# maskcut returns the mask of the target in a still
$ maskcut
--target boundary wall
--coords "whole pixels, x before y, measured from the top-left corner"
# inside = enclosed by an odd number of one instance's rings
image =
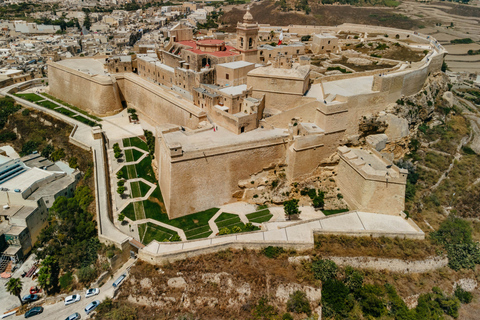
[[[177,242],[161,243],[154,240],[147,246],[139,250],[138,255],[139,259],[156,265],[220,251],[228,249],[251,249],[255,250],[262,249],[268,246],[278,246],[302,251],[314,248],[314,236],[317,234],[327,234],[357,236],[384,237],[388,237],[393,238],[398,237],[408,239],[424,239],[425,235],[417,225],[410,219],[405,220],[402,216],[394,217],[400,221],[405,221],[410,227],[410,231],[397,232],[377,229],[351,231],[339,230],[330,230],[322,229],[322,222],[326,220],[338,219],[342,220],[344,216],[355,214],[357,211],[353,211],[292,224],[288,226],[270,230],[233,234],[211,238]]]

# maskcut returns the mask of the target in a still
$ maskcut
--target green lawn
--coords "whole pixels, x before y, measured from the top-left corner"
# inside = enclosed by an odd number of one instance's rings
[[[141,181],[137,182],[139,183],[141,194],[142,197],[146,196],[146,195],[151,188],[150,186],[145,183]]]
[[[132,149],[133,157],[135,162],[136,161],[138,160],[145,154],[135,149]]]
[[[135,211],[136,220],[141,220],[146,218],[145,213],[145,212],[142,201],[136,201],[138,202],[133,202],[134,211]]]
[[[59,107],[58,105],[50,101],[46,101],[48,100],[44,101],[42,101],[35,104],[37,104],[41,106],[46,107],[46,108],[54,110],[54,109]]]
[[[161,242],[169,240],[175,235],[178,235],[177,232],[149,222],[150,223],[142,224],[138,226],[141,239],[143,238],[143,244],[147,245],[154,240]]]
[[[326,216],[336,214],[351,211],[348,209],[339,209],[337,210],[322,210],[322,211]]]
[[[65,108],[61,107],[57,109],[54,110],[65,115],[69,117],[72,117],[75,113],[70,110],[69,110]]]
[[[76,116],[73,117],[73,118],[79,121],[92,127],[98,125],[95,121],[90,120],[82,116],[78,115]]]
[[[32,102],[36,102],[41,100],[45,100],[45,98],[36,94],[32,93],[16,93],[18,94],[14,94],[14,95],[29,101]]]
[[[133,137],[131,138],[130,139],[130,145],[133,146],[137,147],[148,152],[149,151],[146,142],[137,137]]]
[[[131,149],[128,149],[124,150],[124,151],[127,163],[128,162],[133,162],[134,160],[133,154]]]
[[[141,162],[135,165],[137,174],[142,178],[152,183],[157,183],[157,182],[152,166],[152,160],[150,156],[144,158]]]
[[[243,227],[244,224],[241,221],[238,215],[223,212],[215,221],[215,222],[219,230],[225,227],[227,227],[230,229],[234,227],[235,226]]]
[[[131,193],[132,198],[136,198],[141,197],[141,191],[140,187],[139,182],[135,181],[130,183]]]
[[[86,111],[84,110],[67,103],[50,95],[46,93],[39,93],[43,96],[48,98],[65,106],[69,107],[69,108],[78,112],[88,117],[97,121],[102,121],[102,119],[95,116],[91,115]]]
[[[272,213],[271,215],[268,209],[266,209],[264,210],[258,211],[253,213],[247,214],[246,215],[250,222],[260,223],[268,221],[273,217]]]
[[[124,138],[123,141],[123,146],[125,147],[129,147],[131,146],[130,141],[130,139],[128,138]]]
[[[133,203],[129,203],[122,211],[122,213],[127,217],[133,221],[135,221],[136,220],[135,213],[133,205]]]
[[[128,165],[123,167],[127,169],[126,170],[128,174],[128,179],[132,179],[137,178],[137,174],[136,167],[135,165]]]

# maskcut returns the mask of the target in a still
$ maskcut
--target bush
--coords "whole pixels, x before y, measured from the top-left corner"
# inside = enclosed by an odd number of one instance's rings
[[[23,144],[22,149],[20,153],[20,155],[26,155],[30,154],[36,150],[39,144],[39,143],[35,141],[30,140]]]
[[[301,41],[309,41],[311,37],[310,35],[306,35],[301,37]]]
[[[466,243],[446,246],[449,263],[449,267],[457,271],[461,269],[474,269],[477,264],[480,264],[480,249],[478,243]]]
[[[121,186],[117,188],[117,193],[121,195],[124,193],[126,188],[123,186]]]
[[[230,234],[233,232],[227,227],[225,227],[219,230],[219,235],[225,235]]]
[[[287,302],[287,310],[292,312],[299,313],[304,313],[310,316],[312,312],[311,309],[310,304],[307,297],[305,292],[301,291],[295,291],[295,292],[291,294],[288,301]]]
[[[384,302],[381,298],[384,294],[383,288],[378,286],[372,285],[364,285],[361,289],[357,291],[357,299],[360,301],[360,305],[364,314],[370,315],[374,317],[379,317],[383,315],[387,311]]]
[[[330,279],[335,279],[338,270],[338,266],[333,261],[329,260],[325,260],[321,259],[322,260],[317,260],[313,262],[312,263],[312,270],[314,274],[315,279],[321,280],[322,282],[323,283]]]
[[[56,161],[58,161],[64,158],[65,158],[66,155],[64,149],[56,149],[51,155],[51,160],[55,162]]]
[[[241,228],[238,226],[234,226],[232,229],[232,233],[238,233],[242,232],[242,228]]]
[[[77,272],[78,280],[83,284],[87,284],[94,280],[95,280],[96,274],[96,270],[93,268],[89,266],[88,267],[84,267],[79,269]]]
[[[455,297],[457,297],[461,303],[466,304],[470,303],[472,301],[473,297],[472,293],[467,291],[466,291],[459,286],[458,285],[454,293]]]
[[[30,110],[28,109],[23,109],[22,111],[22,115],[25,116],[29,116],[30,112]]]
[[[336,316],[341,318],[345,318],[348,312],[352,309],[354,305],[354,301],[353,297],[349,292],[349,288],[341,281],[334,279],[330,279],[323,283],[322,288],[322,303],[324,312],[326,317],[332,317]]]
[[[112,258],[116,255],[115,254],[113,250],[107,250],[106,254],[107,258],[111,259]],[[119,219],[120,221],[120,216]]]
[[[125,214],[124,213],[120,213],[118,217],[118,219],[120,222],[124,220],[125,218]]]
[[[71,157],[69,160],[69,167],[73,168],[74,169],[78,168],[78,161],[76,157]]]
[[[265,297],[261,297],[257,303],[252,310],[253,319],[273,319],[276,315],[277,317],[278,313],[277,309],[273,306],[268,304],[268,299]]]
[[[117,186],[120,186],[118,187],[123,186],[125,185],[125,180],[122,179],[122,180],[117,181]]]
[[[2,131],[0,134],[0,142],[4,142],[16,140],[17,136],[15,132],[9,131]]]
[[[463,219],[451,216],[442,222],[439,229],[431,234],[431,238],[442,244],[447,245],[470,243],[472,242],[472,229],[471,224],[467,221]]]
[[[293,316],[289,313],[288,312],[284,314],[283,313],[282,320],[294,320]]]
[[[262,250],[262,253],[269,258],[276,258],[286,251],[281,247],[277,247],[269,246]]]
[[[359,271],[355,269],[348,265],[345,269],[345,275],[344,282],[351,292],[355,292],[356,291],[362,287],[364,278],[363,274]]]
[[[59,278],[59,283],[61,288],[65,290],[66,289],[71,285],[73,281],[73,277],[71,273],[69,272],[67,272]]]

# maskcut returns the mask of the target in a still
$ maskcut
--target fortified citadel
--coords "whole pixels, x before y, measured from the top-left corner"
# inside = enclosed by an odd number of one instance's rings
[[[408,135],[408,125],[398,126],[403,120],[386,112],[383,117],[388,126],[383,137],[366,137],[371,142],[367,148],[352,148],[363,136],[358,127],[364,117],[382,112],[399,99],[419,92],[429,75],[440,71],[446,51],[432,38],[409,31],[385,28],[379,33],[378,27],[346,24],[334,27],[306,26],[273,27],[256,23],[248,9],[242,22],[238,23],[236,35],[222,39],[207,38],[194,40],[191,29],[178,23],[170,32],[170,42],[154,50],[129,56],[73,59],[50,62],[48,71],[50,94],[99,116],[113,115],[127,107],[136,109],[142,119],[156,127],[155,159],[160,187],[169,217],[175,218],[224,204],[236,199],[252,200],[253,192],[248,183],[253,175],[272,169],[284,170],[288,182],[303,180],[336,152],[339,157],[337,183],[350,209],[401,216],[404,206],[404,197],[407,171],[392,164],[390,156],[381,152],[386,141],[392,142]],[[372,44],[395,47],[411,52],[417,59],[406,61],[384,58],[364,53],[361,49]],[[265,42],[270,32],[280,30],[285,36],[284,43],[274,46]],[[309,41],[299,42],[301,36],[309,36]]]

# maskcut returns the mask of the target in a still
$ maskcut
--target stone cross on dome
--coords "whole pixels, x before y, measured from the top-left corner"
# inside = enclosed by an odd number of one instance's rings
[[[248,4],[247,9],[247,10],[244,16],[243,17],[244,22],[251,21],[253,21],[253,17],[251,13],[250,12],[250,7]]]

